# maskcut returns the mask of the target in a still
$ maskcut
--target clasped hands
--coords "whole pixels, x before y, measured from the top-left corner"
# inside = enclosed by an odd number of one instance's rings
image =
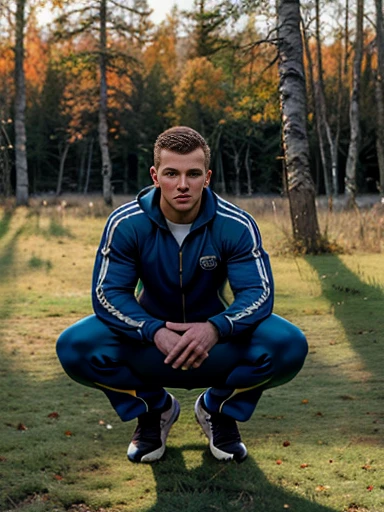
[[[166,357],[164,363],[171,364],[174,369],[181,368],[185,370],[192,368],[198,368],[209,355],[209,351],[217,342],[219,338],[218,332],[214,325],[209,322],[195,323],[182,323],[166,322],[166,326],[160,329],[155,333],[154,342],[157,347]]]

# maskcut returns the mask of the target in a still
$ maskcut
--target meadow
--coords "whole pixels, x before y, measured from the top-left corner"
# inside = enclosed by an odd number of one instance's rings
[[[334,250],[332,254],[316,256],[294,255],[289,248],[289,218],[287,201],[281,198],[245,199],[237,201],[255,216],[262,233],[266,250],[270,253],[276,288],[275,312],[300,326],[308,338],[309,354],[302,372],[289,384],[265,392],[252,419],[239,427],[250,457],[242,464],[222,464],[211,457],[203,434],[194,419],[193,405],[199,391],[175,390],[182,407],[181,417],[170,433],[166,457],[153,465],[132,465],[126,460],[126,449],[135,425],[121,423],[102,392],[75,384],[63,372],[55,354],[55,341],[63,329],[91,312],[90,285],[94,256],[108,212],[98,198],[67,197],[60,200],[35,200],[29,209],[14,209],[11,204],[3,204],[0,213],[0,511],[39,512],[271,512],[384,512],[384,411],[383,392],[384,314],[384,207],[380,205],[350,212],[318,205],[322,231],[327,234]]]

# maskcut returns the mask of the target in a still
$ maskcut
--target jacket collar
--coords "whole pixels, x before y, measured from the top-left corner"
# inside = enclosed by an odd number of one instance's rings
[[[162,228],[168,229],[165,218],[160,208],[160,200],[161,190],[153,186],[149,186],[140,191],[137,197],[137,199],[141,207],[147,214],[152,221]],[[191,229],[191,231],[196,229],[208,223],[214,216],[216,212],[216,197],[209,188],[205,188],[203,191],[201,206],[197,217],[193,223]]]

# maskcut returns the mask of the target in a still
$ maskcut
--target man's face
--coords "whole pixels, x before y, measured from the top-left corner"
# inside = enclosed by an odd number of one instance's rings
[[[169,220],[176,223],[192,223],[199,211],[203,189],[209,185],[212,170],[205,171],[205,156],[202,148],[198,148],[190,153],[183,155],[164,149],[160,151],[160,163],[159,168],[151,167],[150,172],[155,186],[161,189],[160,207],[165,217]]]

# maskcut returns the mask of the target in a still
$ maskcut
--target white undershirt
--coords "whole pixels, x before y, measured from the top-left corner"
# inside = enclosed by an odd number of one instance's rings
[[[182,244],[185,238],[189,232],[192,225],[192,223],[188,224],[180,224],[169,221],[171,220],[165,219],[169,228],[179,245],[181,247]]]

